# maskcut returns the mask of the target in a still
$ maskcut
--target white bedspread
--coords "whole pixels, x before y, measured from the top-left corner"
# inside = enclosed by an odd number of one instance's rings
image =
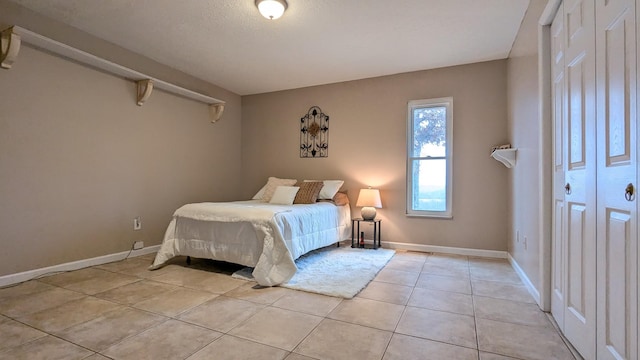
[[[295,259],[307,252],[348,238],[350,231],[350,217],[349,206],[337,206],[331,203],[319,203],[307,205],[273,205],[257,201],[240,201],[224,203],[198,203],[185,205],[176,211],[168,227],[161,247],[150,269],[157,269],[174,256],[182,255],[226,261],[254,267],[253,276],[260,285],[269,286],[277,285],[289,280],[296,272]]]

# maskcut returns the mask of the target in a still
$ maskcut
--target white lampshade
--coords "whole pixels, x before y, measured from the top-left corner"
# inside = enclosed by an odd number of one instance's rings
[[[370,188],[366,189],[361,189],[359,193],[358,199],[356,205],[358,207],[363,207],[361,211],[362,218],[365,220],[371,220],[375,219],[376,213],[375,208],[382,208],[380,193],[378,189],[373,189]]]
[[[286,9],[288,5],[286,0],[256,0],[255,3],[259,10],[259,11],[265,18],[273,20],[281,17]]]

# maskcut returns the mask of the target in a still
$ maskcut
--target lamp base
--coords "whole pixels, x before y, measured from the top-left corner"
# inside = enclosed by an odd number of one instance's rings
[[[373,207],[363,207],[361,210],[361,215],[364,220],[374,220],[376,216],[376,209]]]

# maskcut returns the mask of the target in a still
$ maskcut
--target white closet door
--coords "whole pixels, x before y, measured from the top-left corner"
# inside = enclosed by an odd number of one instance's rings
[[[563,148],[555,150],[556,157],[561,153],[562,172],[558,166],[557,157],[554,182],[554,193],[559,195],[564,190],[564,198],[556,196],[554,210],[554,237],[553,254],[554,300],[552,297],[552,312],[564,333],[581,355],[590,359],[595,357],[596,349],[596,188],[595,83],[595,23],[594,4],[592,0],[565,0],[559,11],[563,15],[561,37],[564,46],[563,89],[563,104],[558,106],[556,98],[554,108],[562,114],[561,124],[556,124],[556,145]],[[563,171],[565,183],[559,182]],[[558,141],[558,131],[562,131],[561,139]],[[567,109],[557,109],[562,105]],[[552,25],[552,37],[555,24]]]
[[[597,253],[598,265],[597,286],[598,290],[597,321],[597,339],[598,359],[638,359],[638,248],[636,187],[637,183],[637,148],[636,39],[635,0],[597,0],[596,4],[597,90],[597,160],[598,164],[597,175],[598,187],[597,200],[598,208]],[[624,193],[632,189],[634,195]]]
[[[564,17],[566,41],[565,60],[565,79],[567,98],[567,147],[568,157],[566,161],[565,180],[571,189],[565,193],[567,238],[565,263],[566,273],[564,328],[565,335],[584,358],[593,359],[595,354],[596,316],[596,182],[595,105],[595,23],[594,4],[592,0],[565,0],[564,5]]]
[[[564,89],[564,31],[563,12],[561,7],[552,22],[550,34],[551,51],[552,95],[553,149],[553,182],[552,235],[552,246],[551,277],[552,281],[551,304],[551,312],[560,329],[564,329],[565,268],[564,264],[566,239],[565,214],[565,160],[567,156],[565,142],[566,95]]]

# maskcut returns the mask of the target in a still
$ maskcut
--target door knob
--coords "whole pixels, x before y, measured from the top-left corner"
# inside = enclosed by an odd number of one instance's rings
[[[571,194],[571,187],[569,183],[567,183],[564,188],[565,188],[565,192],[567,195]]]
[[[625,191],[625,199],[628,201],[633,201],[635,196],[635,191],[634,187],[632,183],[630,183],[626,186]]]

